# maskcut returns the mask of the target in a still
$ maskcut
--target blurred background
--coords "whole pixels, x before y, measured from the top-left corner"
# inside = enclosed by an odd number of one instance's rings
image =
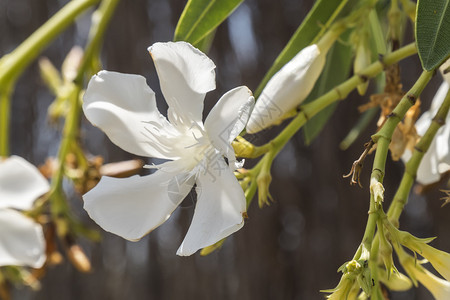
[[[34,292],[27,288],[16,288],[13,293],[14,299],[221,299],[324,299],[319,290],[334,288],[340,277],[336,270],[352,257],[361,240],[366,222],[369,201],[368,182],[373,156],[369,157],[361,175],[363,188],[349,185],[349,179],[343,179],[376,128],[376,117],[371,124],[347,151],[341,151],[338,146],[359,117],[357,107],[369,100],[368,93],[364,98],[353,92],[348,99],[342,101],[319,137],[306,147],[301,132],[294,137],[276,159],[272,169],[273,180],[270,190],[275,202],[261,210],[254,200],[248,212],[249,217],[243,229],[228,238],[221,250],[202,258],[198,253],[189,257],[177,257],[175,253],[187,230],[194,211],[195,196],[192,192],[166,223],[136,244],[102,231],[101,244],[81,239],[81,245],[92,262],[93,270],[87,274],[78,273],[67,261],[49,269],[41,282],[41,290]],[[209,56],[217,66],[217,89],[206,96],[204,117],[224,92],[239,85],[246,85],[253,91],[313,5],[313,0],[246,0],[217,31]],[[178,19],[187,1],[181,0],[121,0],[105,37],[102,58],[104,69],[144,75],[157,96],[159,109],[164,113],[167,107],[160,92],[158,80],[152,61],[146,50],[154,42],[171,40]],[[37,165],[44,164],[46,157],[57,155],[61,126],[49,125],[46,110],[54,98],[45,87],[35,63],[21,76],[13,96],[11,135],[11,153],[24,157]],[[0,0],[0,56],[11,51],[68,1],[61,0]],[[420,195],[413,193],[401,221],[401,227],[420,237],[439,236],[431,245],[450,252],[450,239],[445,238],[450,230],[449,206],[441,208],[440,193],[435,191]],[[49,46],[43,53],[59,68],[64,58],[73,45],[85,46],[90,23],[89,11]],[[83,120],[83,146],[89,154],[103,156],[106,163],[135,158],[114,145],[98,130]],[[403,171],[403,163],[388,160],[386,179],[386,207],[395,192]],[[401,64],[404,89],[409,89],[421,71],[418,57],[412,57]],[[92,228],[98,228],[83,211],[81,198],[67,186],[71,205],[80,219]],[[391,295],[391,299],[431,299],[431,295],[424,289],[414,289],[405,293]],[[424,107],[428,107],[441,78],[435,77],[422,96]],[[257,145],[268,141],[279,129],[259,133],[252,139]],[[411,40],[412,32],[408,29],[406,40]]]

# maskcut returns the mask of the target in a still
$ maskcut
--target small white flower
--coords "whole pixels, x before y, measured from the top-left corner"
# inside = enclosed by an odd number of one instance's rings
[[[309,94],[314,86],[324,66],[326,59],[326,51],[321,51],[317,45],[313,44],[303,49],[285,65],[270,79],[256,102],[254,109],[251,115],[246,128],[248,133],[255,133],[264,129],[272,125],[278,121],[287,113],[303,102]]]
[[[233,173],[236,161],[234,151],[230,144],[244,128],[254,103],[254,99],[249,89],[243,85],[224,94],[202,123],[203,101],[206,93],[215,89],[215,64],[204,54],[186,42],[155,43],[149,50],[156,67],[162,92],[168,105],[168,120],[157,110],[155,95],[142,76],[102,71],[92,78],[84,96],[83,110],[90,122],[102,129],[115,144],[127,151],[137,155],[171,160],[155,167],[158,171],[148,176],[134,176],[123,179],[103,177],[96,187],[83,196],[84,206],[91,218],[104,229],[129,240],[136,241],[166,221],[196,183],[198,197],[191,225],[178,251],[177,255],[191,255],[200,249],[213,244],[240,229],[244,223],[242,214],[247,210],[244,193]],[[223,156],[229,160],[227,164]]]
[[[45,252],[45,242],[42,227],[31,219],[16,210],[27,210],[31,209],[34,201],[40,196],[49,191],[49,185],[47,181],[34,166],[22,158],[17,156],[12,156],[0,162],[0,266],[11,265],[25,265],[37,268],[41,267],[45,261],[46,257]]]

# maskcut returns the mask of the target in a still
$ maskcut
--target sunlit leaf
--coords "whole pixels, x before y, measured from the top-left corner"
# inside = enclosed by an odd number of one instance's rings
[[[215,30],[213,30],[203,38],[201,40],[194,44],[192,45],[194,46],[200,50],[205,53],[208,53],[210,49],[215,36]]]
[[[416,22],[416,39],[419,55],[423,68],[428,71],[432,70],[441,64],[450,54],[450,0],[420,0],[418,2]]]
[[[204,37],[210,33],[228,17],[240,4],[244,0],[189,0],[186,5],[176,27],[174,38],[175,41],[187,41],[193,44],[199,43]]]

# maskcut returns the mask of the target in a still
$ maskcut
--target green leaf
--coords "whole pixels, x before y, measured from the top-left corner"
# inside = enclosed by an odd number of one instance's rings
[[[442,63],[450,54],[450,0],[419,0],[417,6],[416,29],[416,39],[418,51],[422,66],[425,70],[429,71],[434,69]]]
[[[244,0],[189,0],[185,7],[176,27],[174,38],[175,41],[187,41],[193,44],[199,43],[204,37],[210,33],[228,17]]]
[[[335,19],[347,3],[349,0],[317,0],[312,8],[302,23],[298,28],[285,47],[281,52],[267,73],[254,93],[256,97],[260,95],[261,92],[271,77],[277,72],[302,49],[318,40],[325,30]]]
[[[216,30],[214,30],[212,31],[198,42],[194,44],[193,45],[204,53],[208,53],[211,47],[212,43],[214,39]]]
[[[309,102],[324,94],[334,87],[347,79],[350,73],[353,54],[350,46],[348,42],[344,43],[336,43],[330,50],[327,56],[327,62],[321,75],[312,91],[305,101],[304,103]],[[303,127],[303,132],[306,144],[309,145],[313,140],[321,131],[335,110],[338,103],[335,103],[326,108],[309,120]],[[347,38],[348,40],[348,33],[346,33]]]

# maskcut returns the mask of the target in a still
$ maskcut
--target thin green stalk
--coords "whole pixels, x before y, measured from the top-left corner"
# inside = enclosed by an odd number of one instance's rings
[[[407,202],[409,193],[413,184],[421,161],[423,157],[428,150],[438,130],[445,122],[450,106],[450,93],[447,93],[446,97],[427,130],[415,147],[411,159],[406,164],[405,171],[398,189],[390,206],[387,214],[389,219],[394,225],[398,227],[398,221],[403,209]]]
[[[12,52],[1,59],[0,78],[0,88],[8,82],[14,81],[17,77],[41,52],[45,47],[67,27],[82,13],[88,8],[99,2],[99,0],[74,0],[76,1],[71,1],[46,22],[22,43]]]
[[[377,133],[372,136],[372,140],[376,142],[381,138],[386,138],[390,140],[395,129],[397,125],[404,117],[406,113],[414,104],[416,100],[430,80],[434,74],[434,71],[423,71],[419,78],[414,85],[409,91],[401,100],[390,115],[386,122],[383,126]]]
[[[371,189],[369,215],[365,231],[362,242],[368,250],[372,248],[372,243],[376,228],[376,223],[378,219],[378,210],[382,209],[381,202],[377,199],[374,191],[377,187],[377,185],[382,185],[385,172],[385,167],[390,141],[395,128],[400,121],[401,121],[408,110],[413,104],[429,81],[431,79],[433,72],[424,71],[414,85],[402,99],[396,107],[388,120],[376,134],[372,136],[372,140],[377,143],[377,147],[373,164],[370,183]]]
[[[388,152],[388,148],[390,140],[382,139],[377,145],[377,149],[374,160],[372,171],[370,184],[371,188],[369,210],[369,215],[364,234],[362,241],[367,250],[372,248],[372,243],[376,228],[376,224],[378,219],[378,211],[381,205],[375,197],[373,191],[373,187],[378,183],[382,184],[384,176],[385,168],[385,164]]]
[[[98,9],[94,14],[93,19],[97,20],[93,24],[89,35],[90,39],[87,45],[83,60],[73,84],[73,89],[70,100],[71,107],[65,121],[60,148],[58,154],[58,168],[51,181],[52,191],[50,198],[52,202],[52,213],[57,217],[68,210],[67,202],[63,196],[62,185],[62,181],[64,176],[65,166],[64,162],[73,147],[72,146],[77,143],[81,113],[81,103],[80,94],[86,71],[90,61],[92,60],[96,52],[95,49],[98,49],[103,35],[117,5],[120,0],[104,0]]]
[[[11,93],[12,89],[10,84],[0,91],[0,157],[4,156],[5,157],[9,155],[9,131],[10,109]]]
[[[103,0],[100,5],[98,9],[94,14],[92,20],[91,30],[89,36],[90,41],[85,50],[85,54],[77,75],[74,81],[75,84],[82,85],[83,77],[86,72],[91,61],[94,56],[101,48],[100,46],[105,32],[115,10],[120,0]]]
[[[66,118],[63,130],[61,143],[58,154],[58,168],[53,177],[51,183],[53,189],[58,190],[62,186],[62,182],[64,175],[64,162],[68,153],[70,152],[71,144],[76,141],[78,136],[80,115],[81,111],[81,106],[80,99],[79,95],[81,90],[81,87],[77,85],[74,85],[74,90],[71,94],[70,100],[71,108],[69,113]]]
[[[409,194],[414,182],[414,178],[409,174],[405,172],[402,178],[393,200],[390,205],[387,214],[391,223],[397,227],[400,225],[398,221],[403,209],[407,202]]]

